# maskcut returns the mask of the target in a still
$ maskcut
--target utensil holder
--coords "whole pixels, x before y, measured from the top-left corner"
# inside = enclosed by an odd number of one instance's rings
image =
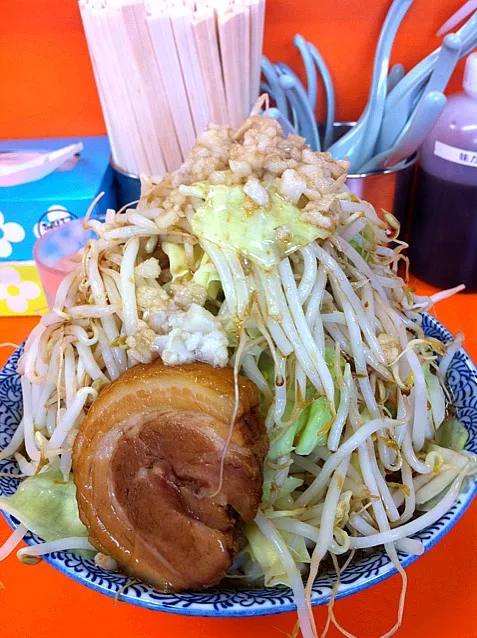
[[[416,153],[396,167],[380,171],[365,173],[349,174],[346,183],[350,190],[360,198],[371,203],[380,217],[382,217],[382,210],[390,212],[397,218],[401,225],[400,237],[404,239],[406,235],[413,194],[413,190],[417,153]],[[353,122],[344,122],[334,124],[335,139],[338,139],[357,123]]]
[[[139,176],[131,174],[116,166],[111,156],[110,161],[114,176],[114,187],[116,194],[118,210],[126,205],[131,204],[131,208],[134,208],[140,197],[141,189],[141,185]]]

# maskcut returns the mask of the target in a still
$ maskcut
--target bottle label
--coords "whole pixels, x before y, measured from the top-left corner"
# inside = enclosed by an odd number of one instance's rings
[[[477,151],[472,151],[452,146],[436,140],[434,148],[434,155],[442,158],[448,161],[466,166],[477,167]]]

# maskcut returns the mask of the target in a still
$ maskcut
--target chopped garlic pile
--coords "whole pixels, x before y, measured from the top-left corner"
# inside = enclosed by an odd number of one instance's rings
[[[216,367],[225,367],[228,362],[228,340],[221,322],[209,311],[203,307],[207,298],[207,292],[203,286],[194,282],[172,284],[167,292],[164,287],[157,285],[157,281],[147,283],[148,278],[157,280],[161,272],[158,259],[150,258],[135,267],[136,299],[140,315],[135,333],[127,337],[125,342],[131,357],[142,363],[147,363],[160,356],[166,365],[175,365],[197,361],[208,363]]]

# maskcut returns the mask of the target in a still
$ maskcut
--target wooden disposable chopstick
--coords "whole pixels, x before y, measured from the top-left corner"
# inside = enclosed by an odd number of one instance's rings
[[[222,73],[216,26],[215,14],[212,8],[204,6],[199,6],[194,14],[193,29],[201,67],[203,80],[210,113],[211,121],[217,124],[229,125],[229,119]]]
[[[250,96],[250,103],[253,104],[258,98],[259,94],[261,71],[261,60],[265,15],[265,0],[248,0],[250,4]]]
[[[191,11],[184,7],[174,6],[170,12],[174,35],[182,72],[187,92],[189,104],[197,134],[205,130],[210,121],[210,113],[206,96],[204,82],[193,31]]]
[[[142,78],[139,72],[137,61],[133,50],[131,46],[130,39],[121,9],[121,4],[117,6],[111,6],[108,10],[108,19],[107,23],[110,36],[110,50],[116,52],[118,67],[118,72],[125,84],[125,91],[132,108],[134,126],[133,130],[137,139],[136,145],[139,153],[142,157],[140,164],[140,173],[144,172],[151,176],[160,174],[164,175],[166,171],[159,140],[156,138],[153,117],[147,95],[142,86]]]
[[[109,106],[109,111],[114,122],[113,131],[110,135],[121,141],[125,150],[122,157],[112,156],[118,166],[131,173],[138,174],[139,167],[146,171],[148,165],[144,150],[140,144],[140,137],[134,133],[137,129],[136,120],[131,98],[121,65],[117,55],[114,39],[111,35],[111,19],[110,12],[95,2],[90,4],[89,22],[93,39],[95,43],[98,64],[97,68],[101,78],[102,91]]]
[[[164,160],[167,171],[175,170],[182,162],[182,154],[177,137],[176,132],[159,67],[154,63],[155,55],[146,21],[146,16],[144,4],[141,0],[133,0],[122,6],[122,13],[132,49],[136,59],[137,67],[141,80],[142,90],[146,95],[146,101],[151,110],[152,127],[151,132],[158,141]]]
[[[240,88],[240,92],[243,118],[247,117],[251,107],[250,100],[251,96],[250,91],[250,9],[247,0],[235,0],[235,8],[239,18],[239,29],[238,33],[239,45],[239,50],[242,54],[237,56],[240,64],[239,68]]]
[[[154,177],[160,177],[179,166],[193,145],[197,135],[206,129],[210,121],[235,127],[246,117],[259,92],[260,68],[265,0],[79,0],[80,8],[98,91],[111,144],[114,162],[121,168],[134,174],[146,173]]]
[[[92,69],[94,74],[106,127],[110,141],[112,156],[117,164],[123,166],[127,160],[123,150],[124,138],[118,134],[116,127],[117,119],[112,111],[112,104],[107,98],[105,91],[105,83],[102,78],[102,68],[98,61],[99,56],[96,47],[97,38],[93,36],[95,29],[94,19],[91,23],[91,8],[85,0],[80,0],[79,5],[81,18],[82,20],[91,60]]]
[[[191,150],[195,142],[196,134],[188,100],[176,47],[170,18],[165,13],[151,13],[154,9],[150,7],[151,14],[147,16],[147,22],[155,55],[155,60],[160,70],[163,80],[165,94],[167,98],[183,157]]]
[[[240,85],[240,63],[238,53],[239,40],[238,36],[240,19],[239,15],[232,6],[224,11],[218,11],[218,26],[224,83],[230,124],[234,128],[238,126],[243,118],[243,110],[241,106]]]

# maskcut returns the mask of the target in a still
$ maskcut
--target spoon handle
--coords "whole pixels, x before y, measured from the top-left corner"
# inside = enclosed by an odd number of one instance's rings
[[[393,147],[382,152],[372,158],[358,169],[360,173],[369,173],[385,169],[394,166],[414,153],[420,146],[425,138],[433,128],[446,103],[446,98],[442,92],[431,92],[424,96],[419,103],[411,117],[402,131]]]
[[[342,159],[347,156],[351,165],[350,170],[354,173],[357,166],[366,161],[372,156],[381,124],[387,92],[387,77],[389,66],[389,60],[393,43],[399,26],[413,0],[394,0],[386,16],[379,38],[374,61],[372,81],[367,104],[356,126],[328,149],[336,159]]]
[[[315,117],[308,101],[307,95],[300,82],[292,75],[284,73],[278,79],[280,86],[285,93],[290,103],[297,113],[300,127],[300,132],[306,139],[312,150],[317,151],[321,151],[321,146]]]
[[[462,41],[459,35],[455,34],[447,34],[444,39],[434,70],[432,73],[426,88],[426,93],[433,91],[444,91],[460,57],[462,45]]]
[[[438,91],[431,91],[424,96],[417,107],[407,130],[392,150],[390,154],[384,163],[384,167],[388,168],[397,164],[411,155],[419,148],[424,140],[434,127],[448,100],[443,93]]]
[[[363,142],[360,147],[356,162],[361,163],[365,162],[373,155],[376,143],[382,123],[387,93],[387,77],[391,52],[398,28],[414,0],[395,0],[387,15],[379,38],[374,65],[372,90],[368,104],[371,114],[363,135]],[[373,81],[376,76],[376,82]]]
[[[293,44],[299,51],[303,61],[307,78],[307,89],[308,101],[313,112],[315,110],[317,94],[317,85],[316,72],[312,56],[305,39],[301,35],[296,34],[293,39]]]
[[[405,70],[402,64],[399,63],[394,65],[389,72],[387,79],[387,95],[392,90],[405,75]]]
[[[323,147],[325,150],[329,148],[332,142],[333,136],[333,127],[335,116],[335,95],[333,83],[330,72],[323,58],[317,49],[313,44],[308,43],[308,47],[322,80],[324,86],[326,98],[326,113],[325,130],[323,138]]]

